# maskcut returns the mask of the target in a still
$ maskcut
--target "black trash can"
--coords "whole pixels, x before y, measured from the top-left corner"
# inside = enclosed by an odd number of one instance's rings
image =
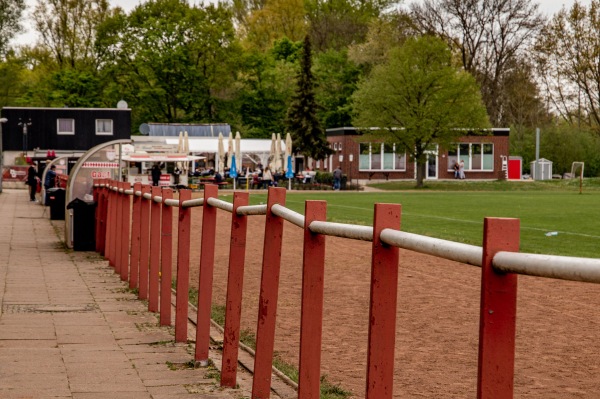
[[[65,220],[65,189],[61,188],[51,188],[46,191],[46,205],[50,206],[50,220]]]
[[[73,227],[73,249],[76,251],[95,251],[95,215],[96,203],[92,201],[86,201],[76,198],[67,205],[67,209],[73,209],[72,223]]]

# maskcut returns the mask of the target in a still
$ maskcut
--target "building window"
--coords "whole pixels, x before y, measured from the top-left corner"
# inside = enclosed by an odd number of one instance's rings
[[[387,170],[406,171],[406,153],[397,150],[396,144],[368,143],[360,143],[359,148],[359,170]]]
[[[74,127],[75,123],[74,119],[58,119],[57,122],[57,134],[62,135],[74,135],[75,131]]]
[[[109,119],[97,119],[96,122],[96,135],[113,135],[113,121]]]
[[[470,171],[493,171],[494,164],[493,149],[493,143],[461,143],[448,151],[448,171],[452,171],[456,161],[464,161],[464,169]]]

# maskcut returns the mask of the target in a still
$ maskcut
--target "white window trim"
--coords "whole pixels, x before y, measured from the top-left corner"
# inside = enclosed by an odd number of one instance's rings
[[[60,135],[75,135],[75,119],[71,118],[58,118],[57,121],[57,134]],[[72,126],[73,130],[71,131],[60,131],[60,121],[62,120],[68,120],[72,121]]]
[[[476,173],[483,172],[485,173],[494,172],[494,162],[492,162],[492,169],[483,169],[483,151],[484,145],[488,144],[492,145],[492,159],[494,159],[495,149],[495,144],[491,142],[469,142],[467,143],[456,143],[457,157],[460,158],[460,144],[468,144],[469,148],[469,152],[468,156],[469,158],[469,169],[465,169],[465,171]],[[481,145],[482,155],[481,153],[482,159],[482,169],[471,169],[472,163],[472,145],[474,144]],[[453,172],[453,168],[449,166],[447,172]]]
[[[95,122],[96,135],[110,136],[114,135],[114,123],[112,119],[100,118],[102,119],[96,119]],[[111,127],[111,128],[110,132],[99,132],[98,129],[98,124],[97,126],[98,121],[110,121]]]
[[[396,151],[396,144],[393,145],[393,162],[392,169],[383,169],[385,168],[373,169],[372,166],[372,154],[373,154],[372,150],[373,148],[372,143],[369,142],[369,169],[360,168],[360,144],[359,147],[359,171],[370,172],[406,172],[407,164],[407,158],[406,151],[404,151],[404,155],[405,160],[404,164],[404,168],[400,169],[396,169],[397,154]],[[384,148],[383,143],[375,143],[380,146],[380,150],[381,162],[383,166],[383,154]]]

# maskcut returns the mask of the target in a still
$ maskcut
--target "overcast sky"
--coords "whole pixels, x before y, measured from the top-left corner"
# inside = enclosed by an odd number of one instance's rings
[[[568,8],[573,4],[575,0],[537,0],[540,5],[540,10],[544,12],[548,15],[551,15],[560,10],[563,5]],[[109,3],[113,6],[119,6],[127,12],[131,11],[136,5],[140,4],[144,0],[109,0]],[[30,30],[20,36],[14,41],[18,44],[34,44],[35,40],[35,34]],[[36,0],[25,0],[28,7],[28,13],[36,3]],[[199,4],[203,2],[200,0],[187,0],[192,4]],[[581,3],[587,6],[591,0],[580,0]],[[414,0],[405,0],[403,4],[409,4]]]

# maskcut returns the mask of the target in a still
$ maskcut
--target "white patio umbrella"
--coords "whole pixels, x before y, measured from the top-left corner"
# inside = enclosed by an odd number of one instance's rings
[[[233,137],[230,131],[228,141],[227,160],[227,166],[230,170],[232,166],[232,156],[234,155],[233,138]]]
[[[274,171],[276,166],[275,162],[276,148],[276,134],[272,132],[272,139],[270,151],[269,155],[269,159],[270,161],[268,167],[273,171]]]
[[[188,183],[189,161],[183,163],[183,168],[180,168],[181,172],[182,172],[180,176],[180,184],[181,184],[187,187]],[[187,157],[189,154],[189,141],[188,132],[184,130],[183,145],[182,151]]]
[[[177,153],[181,154],[182,152],[183,154],[183,132],[180,131],[178,141]],[[182,162],[177,162],[177,168],[181,170],[182,170],[183,166],[182,167]]]
[[[282,163],[281,159],[282,153],[282,147],[281,134],[277,133],[276,145],[275,156],[275,170],[273,171],[277,172],[281,170],[282,168]]]
[[[219,173],[224,173],[224,157],[225,153],[222,133],[220,131],[218,138],[218,162],[216,166]]]
[[[240,131],[236,132],[235,141],[235,154],[237,163],[236,166],[238,171],[241,171],[242,169],[241,147],[241,136],[239,132]]]

